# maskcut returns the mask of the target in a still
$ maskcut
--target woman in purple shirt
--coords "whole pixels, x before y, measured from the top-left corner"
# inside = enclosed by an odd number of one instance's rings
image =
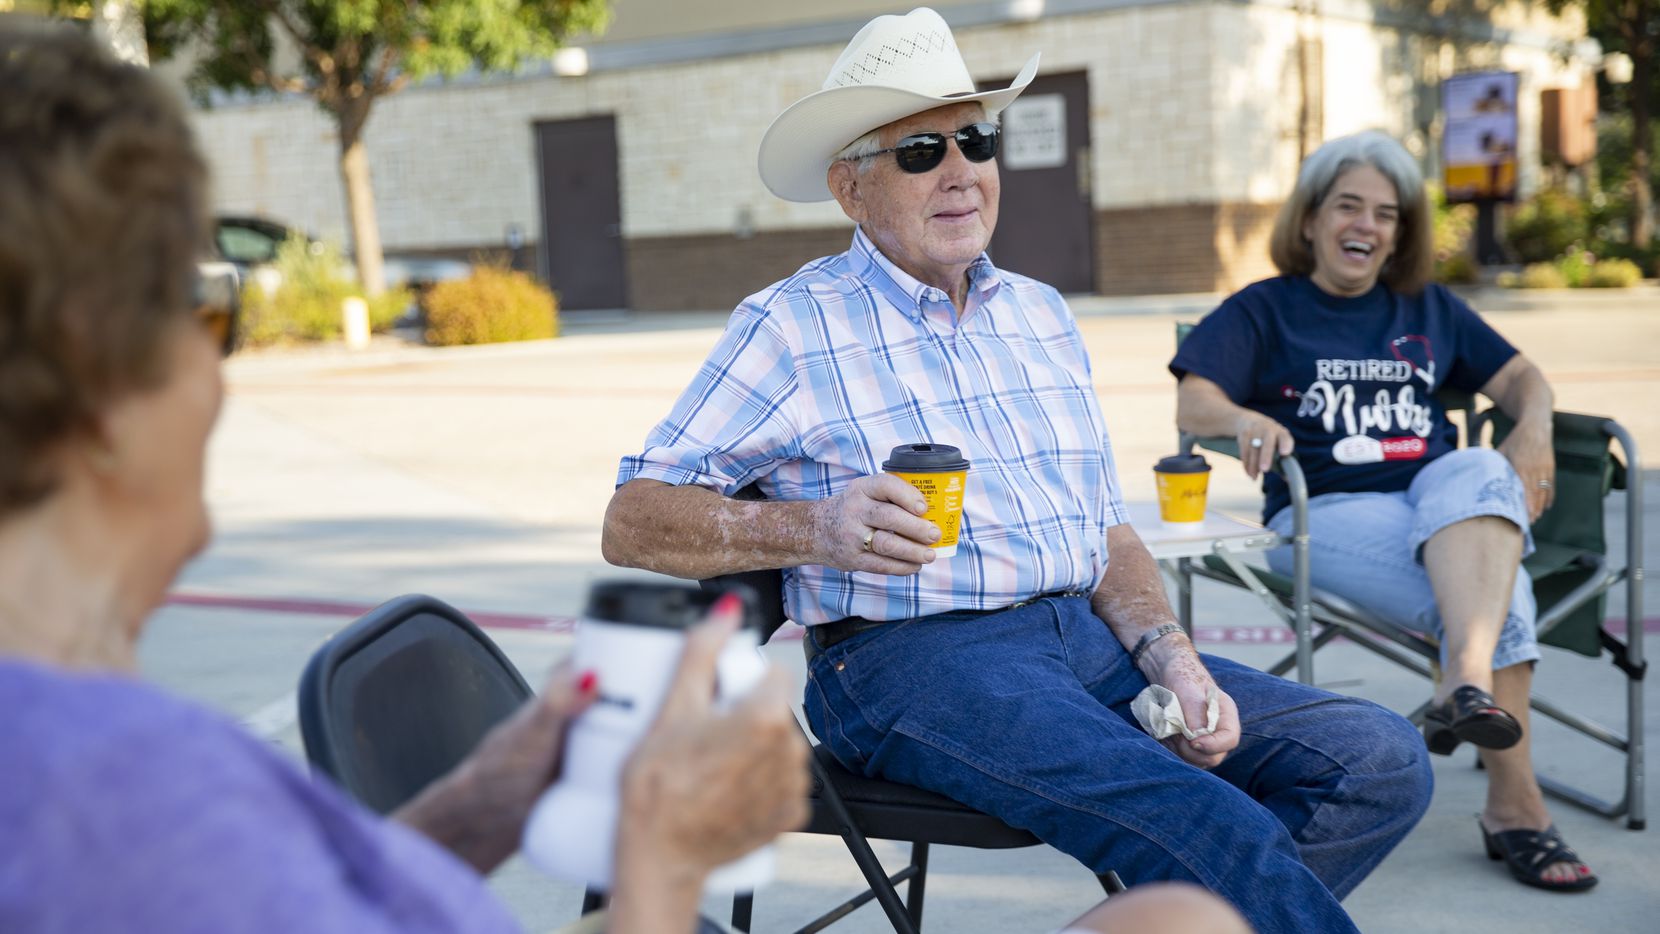
[[[564,727],[594,697],[594,679],[558,671],[542,694],[489,734],[469,758],[386,821],[370,814],[214,713],[164,694],[136,679],[135,642],[183,563],[206,543],[209,530],[202,485],[205,446],[222,398],[218,356],[228,345],[229,314],[196,311],[195,259],[206,241],[206,171],[178,102],[147,70],[114,62],[83,35],[22,29],[0,19],[0,347],[0,762],[0,931],[339,932],[510,931],[517,927],[480,878],[514,852],[530,807],[558,770]],[[642,742],[626,770],[609,931],[691,931],[707,872],[806,820],[806,749],[795,729],[782,676],[774,675],[728,715],[709,712],[715,658],[738,614],[729,611],[692,634],[675,689],[687,696]]]
[[[1490,777],[1486,806],[1479,820],[1485,849],[1523,883],[1561,892],[1589,889],[1597,879],[1555,831],[1533,772],[1526,728],[1533,665],[1537,658],[1534,598],[1520,559],[1532,548],[1529,526],[1552,501],[1552,390],[1538,370],[1451,292],[1429,281],[1432,258],[1430,207],[1418,165],[1396,141],[1376,131],[1330,140],[1307,159],[1271,235],[1271,256],[1282,276],[1253,284],[1230,297],[1184,340],[1170,367],[1178,379],[1178,425],[1198,435],[1237,437],[1249,476],[1264,476],[1265,520],[1284,535],[1290,527],[1289,495],[1279,475],[1268,472],[1277,454],[1296,452],[1310,487],[1311,571],[1314,585],[1350,599],[1396,625],[1434,633],[1440,641],[1442,675],[1424,725],[1429,751],[1448,755],[1461,741],[1476,745]],[[1457,433],[1434,394],[1445,386],[1488,396],[1518,424],[1498,450],[1457,448]],[[1289,554],[1271,555],[1276,570],[1289,571]]]

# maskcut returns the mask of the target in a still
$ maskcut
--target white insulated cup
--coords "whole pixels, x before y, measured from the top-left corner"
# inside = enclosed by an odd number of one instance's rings
[[[703,620],[719,594],[706,593],[691,585],[636,581],[601,581],[591,587],[587,608],[577,627],[573,657],[575,669],[597,673],[599,697],[569,727],[560,779],[541,796],[526,824],[522,849],[532,864],[555,878],[600,890],[611,889],[623,765],[660,711],[682,654],[686,628]],[[755,628],[748,624],[756,596],[744,587],[746,625],[731,636],[717,662],[717,704],[730,704],[752,689],[766,669]],[[773,847],[769,844],[713,871],[704,888],[710,892],[752,891],[772,879],[776,870]]]

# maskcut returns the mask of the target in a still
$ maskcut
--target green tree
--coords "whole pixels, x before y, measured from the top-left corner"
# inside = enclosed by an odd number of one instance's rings
[[[151,57],[165,58],[185,50],[198,56],[190,79],[193,89],[258,90],[309,95],[336,123],[339,143],[339,170],[344,184],[356,266],[364,289],[373,297],[383,291],[382,253],[363,134],[375,102],[433,74],[451,77],[469,69],[493,72],[510,71],[528,59],[550,56],[569,35],[602,31],[609,17],[608,0],[147,0],[142,13]]]
[[[1625,103],[1632,119],[1632,148],[1628,186],[1631,196],[1630,236],[1632,245],[1646,250],[1654,234],[1654,190],[1651,178],[1654,155],[1654,134],[1650,124],[1660,107],[1660,17],[1660,0],[1546,0],[1546,6],[1555,14],[1572,5],[1580,6],[1585,14],[1589,33],[1600,41],[1606,52],[1623,52],[1632,59],[1632,80],[1624,86]]]

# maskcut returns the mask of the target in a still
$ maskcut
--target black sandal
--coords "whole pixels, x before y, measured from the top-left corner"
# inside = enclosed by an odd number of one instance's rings
[[[1431,754],[1450,755],[1461,742],[1469,742],[1479,747],[1496,750],[1510,748],[1520,741],[1523,729],[1515,718],[1497,705],[1490,694],[1471,684],[1456,688],[1447,701],[1426,711],[1423,726],[1426,744]]]
[[[1567,845],[1554,825],[1542,831],[1523,829],[1489,833],[1477,818],[1488,857],[1493,860],[1503,860],[1512,875],[1523,884],[1551,891],[1578,892],[1589,890],[1597,884],[1599,878],[1590,873],[1565,881],[1548,881],[1542,877],[1548,867],[1561,863],[1585,865],[1579,856]]]

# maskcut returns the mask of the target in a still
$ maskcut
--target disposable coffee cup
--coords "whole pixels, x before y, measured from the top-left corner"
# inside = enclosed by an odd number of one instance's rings
[[[630,580],[598,582],[591,587],[584,616],[578,624],[572,658],[575,669],[597,673],[599,697],[569,728],[559,780],[544,793],[531,812],[523,837],[523,851],[531,863],[552,877],[604,891],[612,889],[622,770],[630,754],[658,716],[681,659],[687,628],[704,620],[720,593],[707,593],[691,585]],[[758,618],[758,601],[753,589],[733,587],[743,600],[745,625],[731,637],[717,661],[716,705],[730,704],[753,688],[766,669],[753,622]],[[769,844],[715,870],[704,885],[707,892],[752,891],[774,878],[776,858]]]
[[[1161,519],[1166,528],[1190,529],[1203,524],[1210,467],[1201,454],[1180,454],[1162,458],[1154,467]]]
[[[934,523],[941,531],[941,538],[932,546],[940,558],[956,555],[958,545],[966,477],[970,465],[957,447],[930,443],[914,443],[896,446],[882,466],[884,471],[907,481],[924,495],[927,506],[924,518]]]

